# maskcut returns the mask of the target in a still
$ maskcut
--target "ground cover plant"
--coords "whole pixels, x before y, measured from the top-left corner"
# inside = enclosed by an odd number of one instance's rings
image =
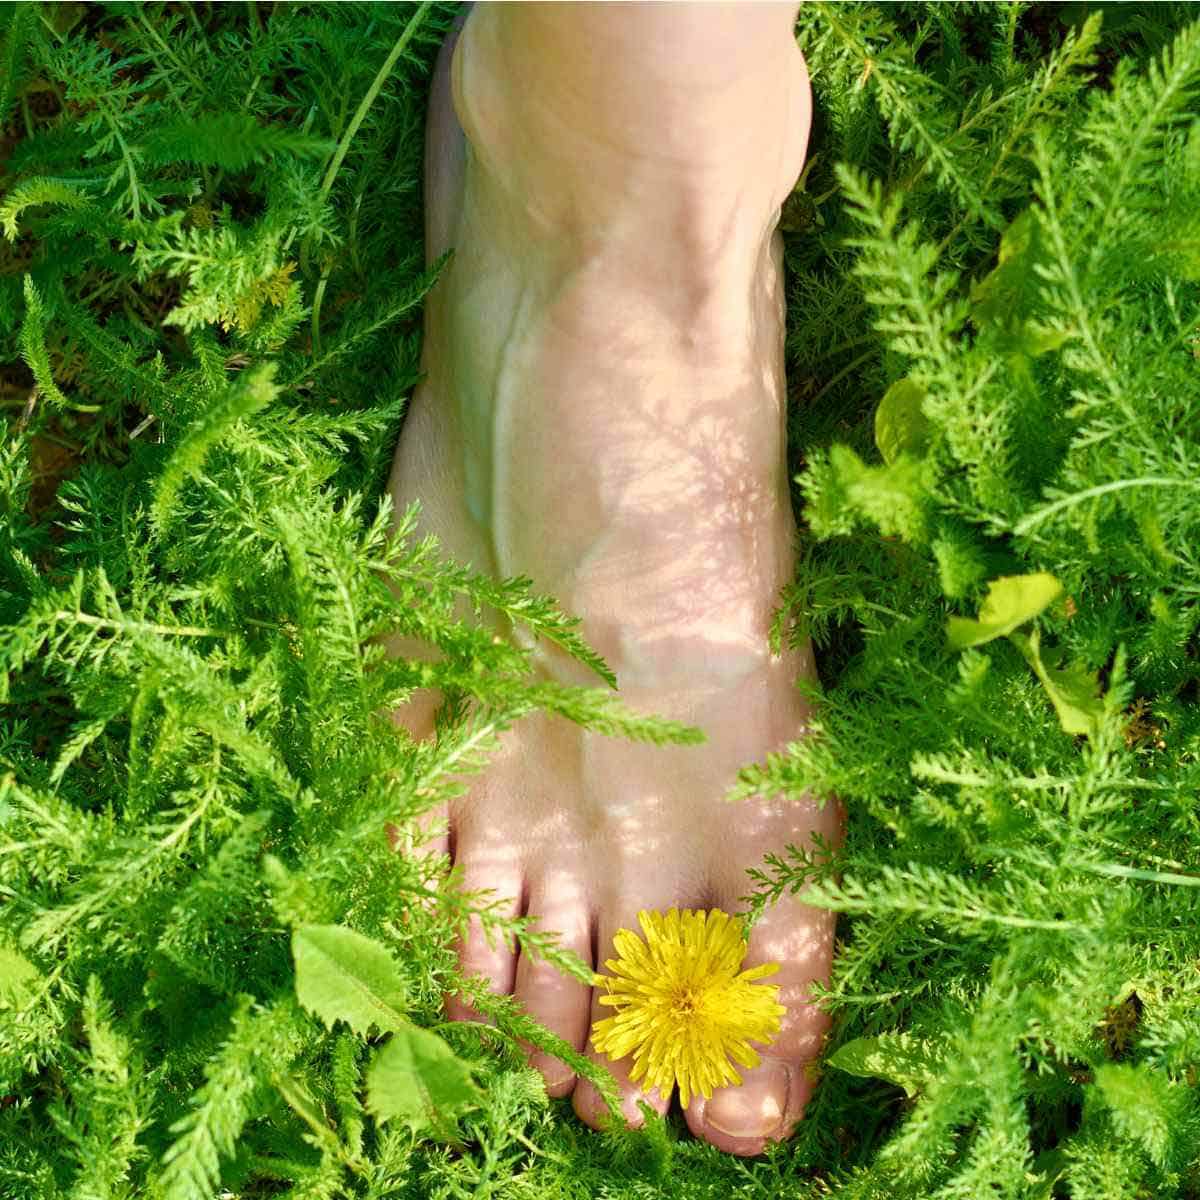
[[[1197,714],[1200,560],[1200,28],[1187,5],[808,5],[798,20],[818,106],[809,166],[784,212],[790,285],[788,361],[802,562],[778,612],[777,637],[815,637],[822,678],[820,735],[744,771],[737,789],[840,794],[851,817],[839,854],[783,852],[747,882],[747,913],[787,888],[842,913],[822,1083],[794,1139],[758,1161],[735,1161],[688,1137],[676,1114],[636,1132],[591,1133],[522,1066],[521,1036],[578,1061],[504,1001],[477,995],[496,1025],[445,1024],[439,996],[456,984],[452,940],[469,911],[586,979],[585,966],[404,852],[417,817],[483,767],[499,731],[537,707],[621,737],[686,740],[690,732],[627,711],[555,602],[448,562],[383,501],[386,470],[418,368],[420,304],[437,272],[422,265],[419,170],[425,90],[452,6],[264,4],[16,4],[0,9],[0,666],[0,1195],[17,1198],[216,1197],[1192,1197],[1200,1195],[1200,724]],[[597,669],[596,689],[536,684],[524,653],[463,616],[463,603],[570,648]],[[430,682],[448,695],[436,742],[412,745],[385,716]],[[440,650],[438,665],[389,660],[377,637],[397,627]]]

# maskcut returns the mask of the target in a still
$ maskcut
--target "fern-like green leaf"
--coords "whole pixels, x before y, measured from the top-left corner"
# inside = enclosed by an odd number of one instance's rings
[[[159,478],[152,508],[152,518],[160,528],[166,525],[174,508],[179,491],[186,481],[199,473],[210,450],[230,432],[237,422],[269,404],[280,390],[274,384],[275,364],[268,363],[249,370],[228,388],[225,394],[182,438]]]
[[[179,119],[161,124],[146,134],[141,152],[147,162],[158,164],[185,162],[237,171],[279,155],[292,155],[300,157],[321,157],[332,151],[333,143],[325,139],[298,133],[283,127],[263,125],[245,112],[226,112],[207,115],[198,119]]]

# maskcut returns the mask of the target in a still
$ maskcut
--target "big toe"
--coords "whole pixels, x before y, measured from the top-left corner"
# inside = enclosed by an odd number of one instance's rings
[[[688,1107],[686,1118],[691,1132],[724,1151],[745,1157],[764,1152],[768,1142],[786,1138],[800,1118],[812,1089],[804,1064],[764,1056],[757,1068],[742,1071],[743,1084],[716,1089],[709,1101],[697,1096]]]
[[[772,906],[750,932],[744,968],[776,962],[780,969],[768,981],[779,988],[778,1000],[785,1008],[780,1030],[754,1068],[741,1071],[742,1084],[715,1089],[711,1097],[694,1096],[685,1116],[692,1132],[723,1151],[744,1156],[761,1154],[770,1142],[789,1138],[801,1116],[814,1088],[812,1065],[821,1050],[830,1019],[811,999],[812,982],[828,980],[833,950],[834,914],[811,908],[788,896]],[[732,911],[733,901],[724,907]]]

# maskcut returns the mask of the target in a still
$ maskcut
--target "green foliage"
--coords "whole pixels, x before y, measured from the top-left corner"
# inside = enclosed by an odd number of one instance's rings
[[[874,428],[875,442],[886,464],[893,464],[903,454],[921,454],[928,434],[929,424],[921,409],[925,394],[921,388],[910,380],[902,379],[891,386],[881,399],[875,413]]]
[[[960,649],[982,645],[1013,632],[1039,615],[1062,594],[1061,584],[1050,574],[1042,572],[1028,575],[1003,577],[991,582],[979,612],[979,620],[951,616],[948,627],[948,638],[951,646]]]
[[[373,1060],[367,1074],[367,1101],[369,1109],[382,1122],[397,1120],[415,1129],[426,1127],[441,1129],[475,1104],[477,1093],[466,1066],[437,1035],[415,1026],[398,1028]]]
[[[297,1001],[330,1028],[338,1021],[344,1021],[356,1033],[366,1036],[373,1026],[386,1031],[396,1031],[404,1026],[406,1005],[403,981],[387,949],[354,930],[336,925],[304,925],[294,929],[292,942]]]
[[[0,125],[6,124],[17,96],[28,75],[27,58],[27,48],[36,16],[36,6],[26,0],[22,0],[7,7],[4,16],[4,24],[0,28],[3,34],[3,40],[0,44]]]
[[[819,736],[744,772],[737,792],[838,793],[851,814],[847,846],[830,862],[780,861],[758,890],[792,887],[849,918],[826,1002],[839,1019],[829,1065],[905,1088],[890,1141],[841,1187],[848,1196],[1192,1196],[1200,1181],[1193,1117],[1200,990],[1195,985],[1200,820],[1195,799],[1197,521],[1195,408],[1200,382],[1194,351],[1200,306],[1190,254],[1198,176],[1193,145],[1200,71],[1200,29],[1170,10],[1106,37],[1097,15],[1079,11],[1072,35],[1053,6],[989,8],[976,23],[931,6],[890,13],[868,6],[805,7],[800,27],[825,50],[830,161],[805,182],[821,199],[814,238],[789,242],[794,307],[852,310],[847,277],[862,291],[858,337],[841,312],[822,343],[814,314],[790,338],[827,402],[860,414],[857,426],[808,442],[799,481],[814,545],[788,595],[793,638],[812,632],[825,649]],[[795,1155],[819,1168],[832,1148],[802,1130]]]
[[[1124,1064],[1106,1064],[1097,1069],[1093,1095],[1107,1110],[1114,1129],[1139,1145],[1147,1156],[1157,1167],[1186,1166],[1192,1159],[1196,1136],[1200,1128],[1195,1100],[1188,1086],[1174,1083],[1164,1075],[1139,1066]]]
[[[11,949],[0,947],[0,999],[5,1007],[19,1007],[29,1000],[34,983],[40,979],[39,973],[25,957]]]
[[[46,317],[45,307],[30,277],[26,276],[24,280],[25,292],[25,316],[21,332],[21,345],[22,355],[41,391],[50,402],[61,408],[70,405],[54,380],[44,342],[44,332]]]
[[[883,1078],[903,1088],[911,1097],[917,1094],[940,1074],[941,1061],[935,1050],[927,1043],[904,1033],[898,1033],[869,1038],[858,1038],[845,1043],[826,1059],[829,1065],[854,1075]]]
[[[17,5],[0,9],[0,680],[0,1195],[11,1197],[608,1197],[1191,1197],[1200,1193],[1200,1033],[1199,406],[1200,26],[1187,6],[808,4],[798,19],[817,104],[810,169],[788,207],[790,423],[804,544],[775,635],[816,640],[823,680],[817,735],[745,768],[735,794],[840,795],[850,816],[842,850],[781,848],[747,882],[749,913],[790,892],[841,913],[824,1075],[793,1141],[748,1164],[688,1137],[678,1115],[593,1135],[523,1065],[527,1042],[558,1056],[614,1100],[609,1076],[504,998],[458,976],[453,946],[469,920],[585,981],[589,965],[422,855],[423,815],[463,791],[513,722],[536,709],[648,743],[695,740],[698,732],[624,709],[611,673],[552,599],[448,561],[380,496],[418,363],[420,306],[442,265],[421,266],[420,139],[430,66],[453,13],[450,5]],[[542,637],[592,668],[596,688],[556,688],[535,676],[527,647]],[[448,697],[435,739],[417,744],[385,716],[431,685]],[[466,995],[489,1023],[442,1023],[441,996]],[[427,647],[418,661],[386,652],[393,632]]]

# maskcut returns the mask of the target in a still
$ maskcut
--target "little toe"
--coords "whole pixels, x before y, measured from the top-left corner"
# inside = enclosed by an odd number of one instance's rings
[[[574,977],[566,975],[545,961],[535,959],[523,950],[518,960],[514,993],[527,1012],[576,1051],[582,1050],[587,1038],[590,1018],[591,988]],[[575,953],[591,967],[591,954],[588,912],[582,905],[568,905],[548,898],[535,887],[531,892],[529,911],[536,916],[539,929],[558,932],[558,945]],[[542,1072],[548,1095],[558,1098],[569,1094],[575,1085],[575,1072],[558,1057],[526,1045],[530,1065]]]
[[[819,1056],[830,1019],[812,1000],[810,989],[814,980],[828,981],[832,957],[835,916],[787,896],[771,907],[750,933],[744,969],[771,962],[779,964],[779,971],[755,986],[774,985],[779,988],[778,1000],[785,1008],[779,1033],[768,1048],[758,1047],[763,1057],[756,1067],[740,1070],[743,1084],[716,1089],[710,1099],[694,1097],[685,1115],[691,1132],[727,1152],[743,1156],[763,1153],[768,1142],[788,1138],[801,1117],[815,1085],[810,1065]],[[725,907],[731,912],[737,903],[731,900]]]
[[[459,968],[464,977],[481,979],[494,994],[508,994],[512,992],[516,974],[516,949],[511,943],[497,936],[488,939],[478,917],[473,915],[465,935],[458,943]],[[467,892],[490,891],[491,897],[484,897],[484,902],[498,905],[494,910],[499,917],[514,918],[520,914],[522,881],[516,870],[502,871],[472,869],[469,859],[462,876],[462,891]],[[486,1018],[458,993],[448,993],[443,1000],[447,1016],[453,1020],[480,1020]]]

